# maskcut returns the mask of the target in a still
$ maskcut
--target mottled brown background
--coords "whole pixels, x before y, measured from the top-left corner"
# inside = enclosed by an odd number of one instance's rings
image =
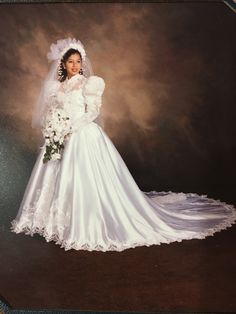
[[[105,120],[105,130],[124,159],[136,181],[143,190],[164,190],[196,192],[222,197],[221,191],[235,186],[235,175],[235,67],[236,45],[235,37],[236,21],[236,14],[223,3],[64,3],[42,4],[1,4],[0,9],[0,61],[1,77],[0,81],[1,147],[1,168],[2,173],[1,188],[2,198],[7,199],[11,192],[12,185],[23,186],[18,199],[18,203],[37,155],[37,143],[38,135],[31,127],[31,119],[32,109],[49,66],[46,55],[52,42],[70,36],[81,40],[93,64],[95,74],[103,77],[106,83],[106,87],[103,97],[103,112]]]
[[[171,311],[235,311],[235,260],[234,255],[235,227],[202,241],[195,240],[148,248],[142,247],[117,253],[83,252],[65,252],[53,243],[47,243],[39,236],[35,235],[33,239],[24,235],[16,235],[10,232],[10,223],[16,216],[22,197],[36,158],[38,133],[31,129],[32,108],[48,69],[46,55],[52,42],[68,36],[76,37],[82,41],[92,62],[96,74],[104,78],[106,85],[103,101],[105,130],[124,159],[141,190],[166,190],[203,193],[236,206],[235,183],[235,134],[236,125],[235,98],[236,14],[223,3],[130,3],[120,4],[108,3],[0,4],[0,227],[0,299],[5,298],[14,308],[37,309],[43,308],[58,309],[145,311],[167,310]]]

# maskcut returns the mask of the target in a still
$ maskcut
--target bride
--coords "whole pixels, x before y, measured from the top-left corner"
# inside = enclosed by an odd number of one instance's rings
[[[33,116],[32,126],[41,128],[44,138],[44,142],[35,164],[16,217],[11,223],[11,231],[18,233],[22,232],[32,236],[37,233],[43,236],[47,242],[54,241],[66,250],[72,249],[79,250],[119,251],[140,246],[158,245],[186,239],[202,239],[230,226],[236,221],[236,212],[234,206],[194,193],[152,192],[143,192],[138,187],[119,153],[101,126],[98,117],[101,106],[105,83],[102,78],[93,74],[91,65],[82,44],[79,40],[68,38],[51,45],[51,49],[47,56],[52,63],[50,70],[42,89]]]

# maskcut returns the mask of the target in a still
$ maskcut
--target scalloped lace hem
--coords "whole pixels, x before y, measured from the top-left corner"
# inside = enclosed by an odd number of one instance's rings
[[[231,215],[223,222],[219,224],[212,228],[207,229],[206,231],[195,233],[191,235],[180,238],[168,239],[162,240],[158,240],[152,239],[141,242],[132,241],[125,243],[113,244],[115,243],[110,243],[106,245],[102,244],[96,244],[96,245],[88,243],[83,244],[75,242],[69,242],[61,238],[59,234],[56,233],[50,234],[46,231],[46,227],[37,227],[31,228],[27,226],[21,229],[17,225],[17,221],[15,220],[12,221],[11,231],[17,233],[22,233],[33,236],[34,234],[38,234],[44,237],[47,242],[54,241],[58,245],[66,251],[72,249],[76,250],[99,251],[104,251],[102,252],[111,251],[120,251],[141,246],[148,246],[154,245],[169,244],[175,242],[182,242],[183,240],[200,239],[204,239],[209,236],[213,236],[217,232],[224,230],[230,227],[236,223],[236,212],[232,211]],[[235,209],[233,205],[225,204],[233,209]]]

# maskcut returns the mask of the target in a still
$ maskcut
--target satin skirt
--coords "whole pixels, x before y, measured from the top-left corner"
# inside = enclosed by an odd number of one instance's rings
[[[44,237],[47,242],[54,241],[66,250],[73,249],[78,250],[119,251],[140,246],[158,245],[162,243],[169,243],[186,239],[202,239],[230,226],[236,221],[236,212],[234,207],[218,200],[211,199],[204,195],[188,193],[158,192],[154,191],[144,192],[140,190],[119,153],[103,129],[93,122],[84,127],[80,132],[73,133],[66,143],[62,159],[43,164],[42,160],[45,150],[45,145],[40,151],[32,172],[16,217],[11,223],[11,231],[17,233],[23,232],[32,236],[37,233]]]

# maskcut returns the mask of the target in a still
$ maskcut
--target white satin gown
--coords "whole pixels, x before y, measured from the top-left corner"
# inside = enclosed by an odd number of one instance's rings
[[[119,251],[140,246],[158,245],[162,243],[169,243],[186,239],[202,239],[230,226],[236,221],[236,212],[234,207],[218,200],[209,199],[206,195],[199,195],[194,193],[152,192],[144,192],[140,190],[116,148],[104,131],[94,120],[98,116],[105,84],[101,77],[93,76],[86,78],[82,75],[78,74],[60,84],[60,88],[53,96],[55,100],[63,105],[70,115],[74,131],[66,143],[62,159],[43,163],[43,157],[45,150],[43,146],[35,164],[16,217],[11,223],[11,231],[18,233],[22,232],[32,236],[37,233],[43,236],[47,242],[54,241],[66,250],[73,249],[78,250]]]

